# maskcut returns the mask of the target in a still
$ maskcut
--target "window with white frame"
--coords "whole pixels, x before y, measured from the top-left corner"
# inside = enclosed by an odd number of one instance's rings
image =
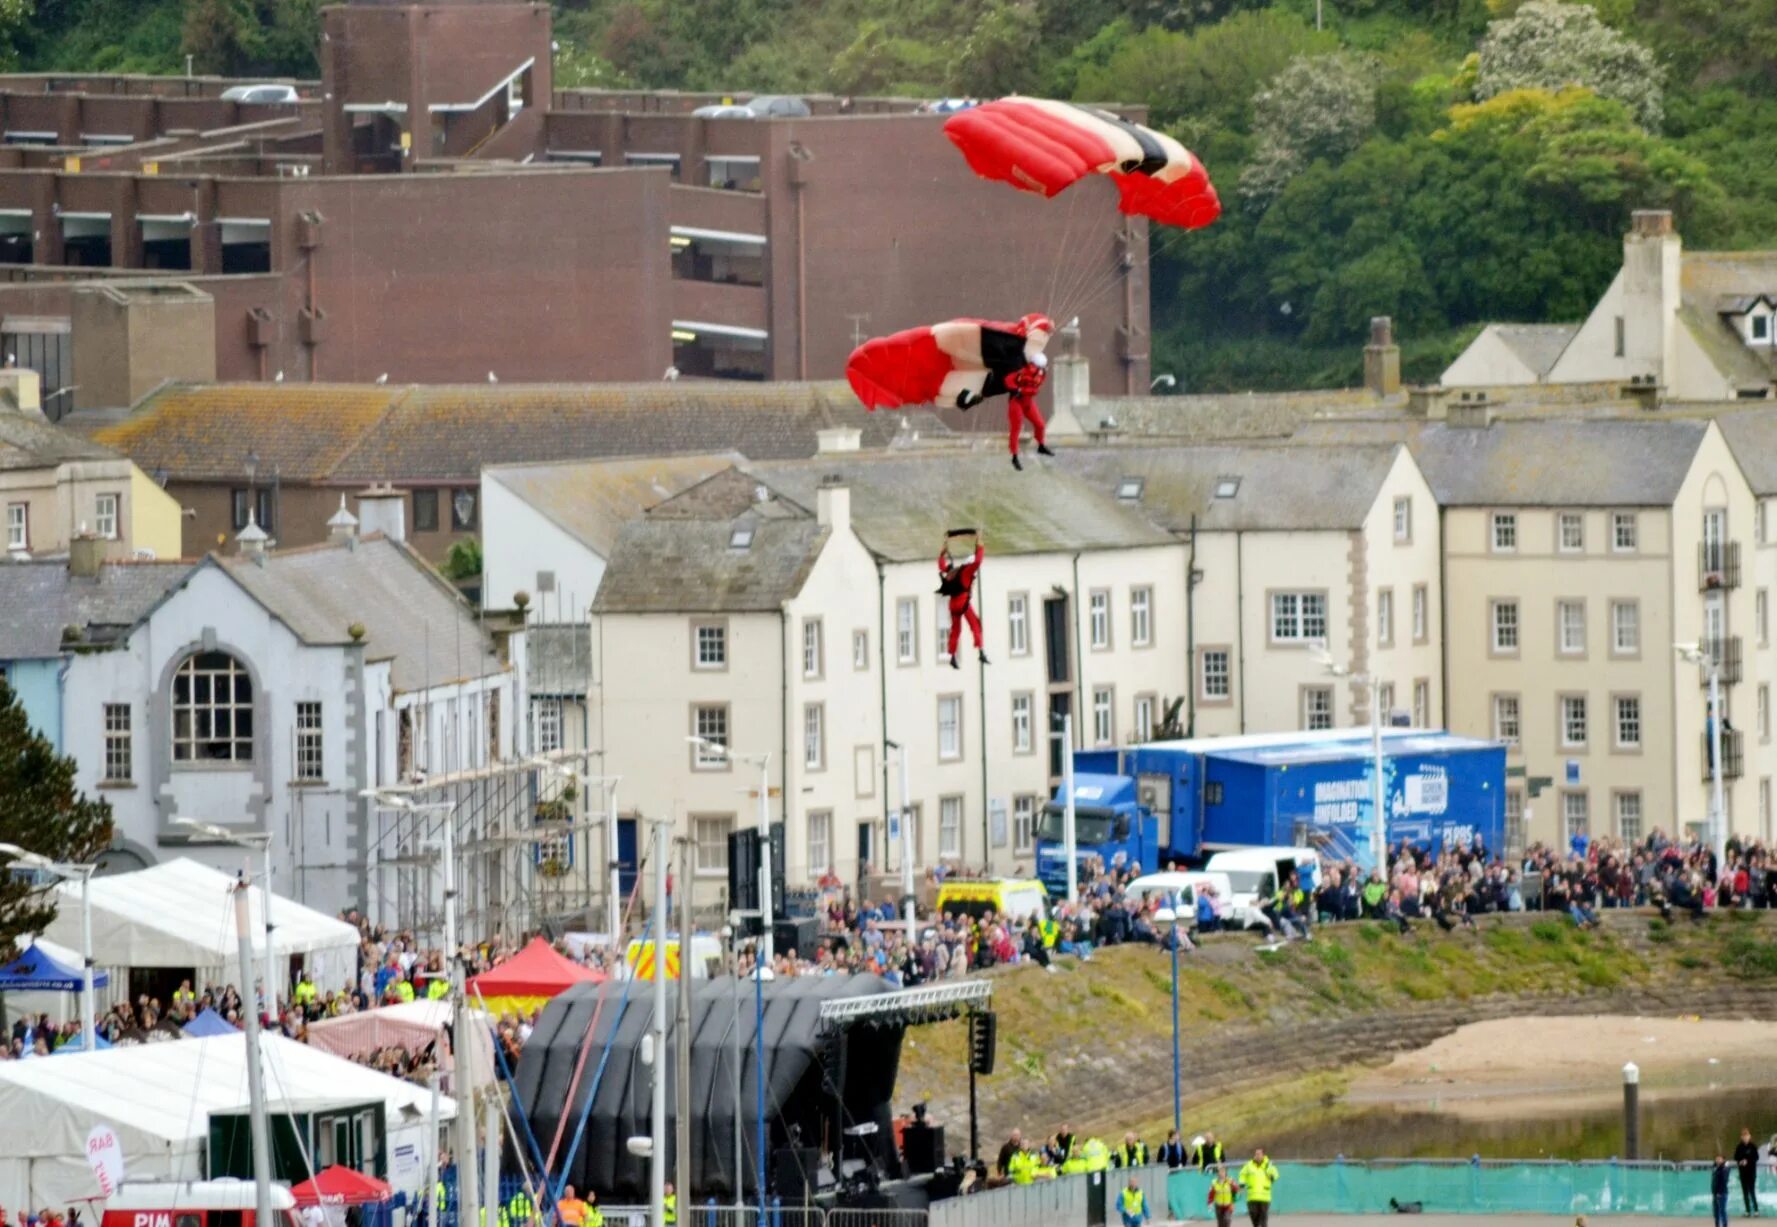
[[[1567,748],[1582,748],[1586,746],[1588,737],[1587,700],[1585,695],[1564,695],[1559,698],[1560,732],[1560,744]]]
[[[1226,648],[1202,649],[1200,656],[1200,693],[1203,698],[1209,700],[1225,700],[1230,697],[1231,682],[1230,675],[1230,653]]]
[[[29,540],[28,503],[9,503],[7,507],[7,539],[9,551],[22,551],[29,548]]]
[[[1755,594],[1755,629],[1758,645],[1763,646],[1769,645],[1768,590],[1760,587]]]
[[[818,878],[831,868],[831,847],[832,813],[826,810],[810,811],[807,817],[807,867],[810,878]]]
[[[695,875],[702,877],[726,876],[728,869],[728,838],[733,826],[733,816],[693,816],[692,823],[695,851]]]
[[[725,704],[700,704],[693,707],[693,733],[700,741],[694,748],[693,767],[699,770],[724,769],[728,763],[726,755],[715,747],[726,747],[729,739],[729,707]],[[714,747],[702,743],[714,743]]]
[[[726,625],[722,623],[696,623],[694,627],[695,644],[694,667],[702,669],[721,669],[727,666],[727,652]]]
[[[133,779],[133,752],[132,707],[126,703],[108,703],[103,706],[104,761],[104,782],[127,782]]]
[[[824,703],[810,703],[805,705],[803,730],[804,748],[804,768],[810,770],[821,770],[825,767]]]
[[[1562,655],[1584,655],[1586,648],[1585,623],[1585,611],[1584,602],[1564,600],[1557,602],[1558,648]]]
[[[1108,649],[1111,645],[1110,610],[1110,591],[1105,589],[1095,589],[1089,593],[1089,623],[1090,647],[1095,650]]]
[[[1033,695],[1026,692],[1011,695],[1012,739],[1012,748],[1015,753],[1030,753],[1033,747],[1032,736],[1032,721]]]
[[[1271,610],[1272,640],[1279,642],[1307,642],[1327,639],[1326,596],[1321,592],[1275,592],[1271,598]]]
[[[1426,642],[1428,635],[1428,590],[1424,584],[1414,585],[1412,592],[1412,630],[1413,638],[1416,643]]]
[[[1612,651],[1619,655],[1634,655],[1640,652],[1639,603],[1632,600],[1621,600],[1612,602]]]
[[[1616,792],[1614,799],[1616,830],[1618,837],[1627,843],[1638,842],[1643,836],[1643,819],[1642,794],[1638,791]]]
[[[1768,740],[1770,735],[1770,686],[1762,682],[1756,689],[1756,730],[1760,741]]]
[[[1008,598],[1008,651],[1011,656],[1022,656],[1029,654],[1028,619],[1028,596],[1023,593],[1013,593]]]
[[[1131,643],[1133,647],[1146,647],[1152,644],[1152,615],[1153,593],[1151,586],[1132,587],[1130,595]]]
[[[1493,697],[1493,738],[1513,747],[1519,746],[1521,739],[1520,697],[1515,694],[1500,694]]]
[[[1615,746],[1620,749],[1640,749],[1642,741],[1642,719],[1640,697],[1635,695],[1619,695],[1614,697],[1614,726]]]
[[[1325,730],[1333,728],[1333,691],[1331,687],[1313,686],[1302,689],[1302,727],[1309,731]]]
[[[173,678],[173,758],[176,763],[253,761],[253,688],[249,674],[239,661],[223,651],[196,652],[181,663]]]
[[[1404,496],[1393,499],[1393,533],[1395,542],[1408,542],[1411,538],[1411,517],[1412,505],[1410,497]]]
[[[1034,845],[1034,824],[1038,801],[1036,795],[1022,794],[1013,798],[1013,852],[1030,852]]]
[[[1768,527],[1767,514],[1768,504],[1762,500],[1756,504],[1755,519],[1755,539],[1758,544],[1765,544],[1768,540]]]
[[[1390,723],[1395,706],[1395,685],[1391,682],[1383,682],[1378,684],[1377,693],[1378,714],[1382,723],[1386,725]]]
[[[1581,512],[1563,512],[1558,515],[1557,533],[1558,549],[1564,553],[1583,552],[1585,547],[1584,536],[1584,518]]]
[[[1760,838],[1768,844],[1773,839],[1772,815],[1771,778],[1767,776],[1760,778],[1758,792],[1758,815]]]
[[[955,859],[961,857],[961,836],[963,809],[963,799],[959,796],[949,796],[940,798],[938,857],[946,859]]]
[[[1519,607],[1515,600],[1495,600],[1491,607],[1491,630],[1492,650],[1497,653],[1513,653],[1519,649]]]
[[[564,744],[564,712],[562,700],[558,697],[542,697],[531,700],[533,748],[541,754],[560,750]]]
[[[822,621],[818,618],[807,618],[802,623],[802,657],[803,677],[808,678],[818,678],[824,674],[824,650]]]
[[[1635,552],[1638,548],[1638,515],[1633,512],[1615,512],[1612,516],[1612,549],[1618,552]]]
[[[1589,811],[1588,794],[1582,790],[1562,793],[1562,811],[1564,842],[1570,843],[1575,835],[1589,834]]]
[[[952,621],[949,606],[949,597],[940,594],[934,596],[935,638],[935,652],[940,653],[940,659],[943,659],[942,653],[948,644]],[[961,642],[959,637],[959,648]]]
[[[941,760],[954,760],[962,758],[962,700],[960,695],[940,696],[937,702],[938,726],[938,755]]]
[[[1149,695],[1141,695],[1136,697],[1134,705],[1134,719],[1133,740],[1139,744],[1152,740],[1153,734],[1156,697]]]
[[[1110,687],[1095,687],[1093,691],[1093,728],[1094,744],[1100,747],[1114,745],[1114,690]]]
[[[853,631],[852,640],[852,664],[855,671],[866,671],[869,667],[869,631],[862,629]]]
[[[95,535],[101,539],[114,540],[118,538],[118,524],[119,496],[114,493],[101,493],[96,495],[94,529]]]
[[[1380,588],[1377,593],[1377,642],[1380,647],[1392,645],[1394,634],[1394,620],[1393,591],[1389,588]]]
[[[1511,552],[1517,549],[1517,513],[1497,512],[1491,516],[1491,545],[1494,552]]]
[[[299,701],[296,705],[296,779],[305,782],[325,780],[322,705],[320,701]]]
[[[1415,728],[1426,728],[1430,726],[1429,713],[1429,681],[1420,678],[1413,683],[1413,723]]]
[[[896,603],[897,663],[904,665],[916,663],[918,658],[916,602],[913,598],[899,598]]]
[[[1524,848],[1524,795],[1520,789],[1506,789],[1504,804],[1504,819],[1506,847],[1512,851]]]

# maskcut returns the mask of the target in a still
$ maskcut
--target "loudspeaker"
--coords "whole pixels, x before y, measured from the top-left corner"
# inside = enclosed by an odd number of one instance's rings
[[[910,1174],[928,1174],[936,1171],[946,1163],[944,1132],[944,1127],[914,1123],[906,1126],[903,1132],[903,1154]]]
[[[818,1187],[817,1173],[820,1159],[819,1148],[805,1147],[783,1147],[774,1153],[774,1192],[786,1203],[806,1201],[813,1197]]]
[[[794,950],[804,959],[813,957],[817,945],[816,921],[814,917],[793,919],[778,919],[774,922],[773,941],[775,951],[781,955]]]

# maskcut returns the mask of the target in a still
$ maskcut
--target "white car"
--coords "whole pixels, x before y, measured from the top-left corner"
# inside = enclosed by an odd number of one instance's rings
[[[692,113],[695,118],[722,118],[751,119],[756,117],[753,111],[744,106],[736,104],[709,104],[695,109]]]
[[[1209,872],[1226,874],[1232,885],[1230,919],[1239,918],[1250,928],[1268,928],[1269,924],[1260,913],[1260,909],[1274,896],[1283,878],[1293,870],[1298,872],[1303,889],[1311,895],[1319,883],[1319,855],[1314,849],[1290,847],[1252,847],[1217,852],[1208,859],[1204,868]]]
[[[296,87],[286,84],[253,84],[233,86],[227,89],[220,95],[222,100],[240,103],[265,104],[286,104],[298,102],[300,97]]]

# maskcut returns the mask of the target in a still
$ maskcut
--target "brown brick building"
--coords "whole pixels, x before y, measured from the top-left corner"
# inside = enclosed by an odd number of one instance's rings
[[[976,179],[929,116],[908,101],[811,99],[809,118],[707,119],[690,114],[700,96],[552,91],[548,6],[435,0],[425,5],[353,3],[324,11],[323,81],[290,104],[222,101],[223,81],[88,77],[0,77],[0,341],[81,407],[117,406],[165,376],[245,381],[455,382],[657,380],[670,365],[689,377],[816,379],[837,377],[855,337],[960,314],[1006,317],[1069,305],[1049,301],[1054,286],[1085,284],[1102,291],[1080,309],[1083,350],[1100,393],[1146,391],[1148,297],[1145,223],[1123,220],[1105,183],[1076,186],[1080,200],[1047,201]],[[138,292],[100,325],[77,325],[81,287],[118,278],[176,279],[183,297],[213,302],[208,361],[188,345],[193,369],[134,373],[92,358],[167,313],[153,296]],[[179,327],[206,332],[190,311]]]

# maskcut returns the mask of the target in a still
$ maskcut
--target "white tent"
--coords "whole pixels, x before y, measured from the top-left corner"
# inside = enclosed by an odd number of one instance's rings
[[[86,1138],[95,1124],[110,1124],[120,1140],[127,1179],[200,1179],[211,1112],[240,1112],[248,1102],[245,1040],[239,1035],[161,1043],[0,1063],[0,1207],[62,1206],[99,1192],[85,1154]],[[431,1091],[279,1036],[261,1037],[267,1097],[274,1102],[381,1101],[385,1104],[390,1182],[398,1191],[414,1192],[423,1186]],[[454,1118],[454,1100],[440,1097],[440,1120]]]
[[[232,876],[187,859],[177,859],[144,869],[91,880],[94,964],[110,969],[151,968],[192,968],[197,986],[239,976]],[[272,897],[274,973],[282,978],[289,956],[301,954],[322,990],[350,988],[355,978],[359,936],[354,926],[276,895]],[[82,945],[82,914],[79,884],[59,885],[58,915],[44,933],[55,942],[78,951]],[[248,889],[254,959],[263,957],[264,898],[260,887]]]

